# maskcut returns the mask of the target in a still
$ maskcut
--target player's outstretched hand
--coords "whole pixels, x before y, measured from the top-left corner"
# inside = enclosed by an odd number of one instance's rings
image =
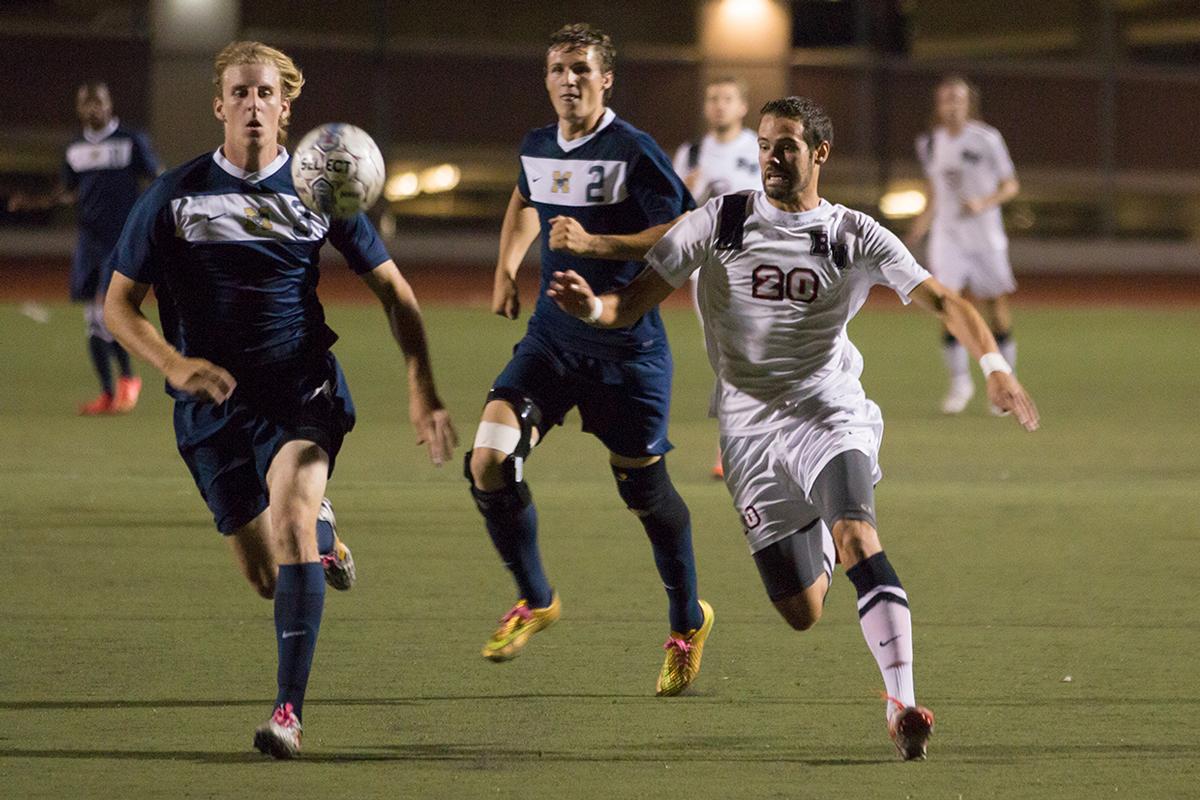
[[[435,405],[420,401],[410,403],[410,412],[411,422],[417,433],[417,445],[425,445],[431,462],[434,466],[439,467],[452,459],[454,450],[460,443],[448,411],[439,404]]]
[[[498,271],[495,278],[492,303],[492,312],[509,320],[516,320],[520,312],[520,302],[518,288],[515,277]]]
[[[588,256],[592,254],[592,235],[587,232],[578,221],[571,217],[563,216],[556,216],[550,220],[549,246],[552,251],[564,252],[579,256]]]
[[[546,294],[552,298],[559,307],[572,316],[582,319],[588,317],[592,310],[592,301],[595,296],[590,286],[585,279],[573,270],[568,270],[564,272],[554,272]]]
[[[220,404],[226,401],[236,386],[236,381],[231,374],[222,368],[204,359],[183,357],[181,356],[169,364],[165,371],[166,380],[173,388],[187,393],[201,400]]]
[[[1033,400],[1013,375],[1002,372],[993,372],[987,378],[987,388],[990,404],[1004,411],[1010,412],[1027,431],[1035,431],[1039,426],[1039,415]]]

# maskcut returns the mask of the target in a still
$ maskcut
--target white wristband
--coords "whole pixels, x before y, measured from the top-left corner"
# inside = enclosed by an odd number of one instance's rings
[[[598,296],[593,296],[591,300],[591,310],[589,314],[582,318],[585,323],[594,324],[600,319],[604,309],[602,302]]]
[[[1001,354],[997,352],[990,352],[985,354],[978,360],[985,377],[989,376],[994,372],[999,372],[1011,374],[1013,370],[1009,364]]]

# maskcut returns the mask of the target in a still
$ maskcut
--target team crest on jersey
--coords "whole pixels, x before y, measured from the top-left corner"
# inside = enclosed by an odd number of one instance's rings
[[[962,160],[967,163],[972,164],[980,162],[983,158],[982,154],[968,150],[963,150],[961,154]]]
[[[245,219],[243,224],[248,232],[252,233],[272,230],[271,212],[270,208],[263,206],[260,207],[246,206],[244,208]]]
[[[570,180],[572,175],[572,171],[561,171],[555,170],[552,175],[551,193],[557,193],[570,194]]]

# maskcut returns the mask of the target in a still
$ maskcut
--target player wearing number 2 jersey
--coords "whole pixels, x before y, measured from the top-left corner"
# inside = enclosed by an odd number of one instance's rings
[[[606,105],[612,87],[615,52],[608,36],[586,25],[567,25],[553,36],[546,57],[545,86],[558,117],[556,124],[530,132],[521,148],[521,172],[502,226],[493,311],[512,320],[520,311],[514,275],[532,240],[541,237],[542,290],[525,335],[490,390],[466,470],[473,496],[493,543],[517,584],[518,599],[481,652],[487,658],[498,662],[515,657],[533,635],[558,619],[561,605],[542,568],[537,545],[537,515],[524,476],[524,462],[533,446],[577,406],[584,429],[605,445],[620,497],[638,518],[648,536],[667,595],[671,630],[656,687],[657,695],[676,695],[694,680],[713,617],[712,609],[698,598],[688,509],[670,481],[663,457],[672,447],[666,436],[673,362],[657,308],[649,307],[616,330],[598,330],[563,312],[544,294],[554,270],[571,269],[608,290],[625,285],[643,269],[638,260],[653,240],[694,203],[664,154],[651,137],[618,118]],[[635,248],[613,240],[650,229]]]
[[[661,300],[699,269],[700,301],[710,358],[720,383],[714,409],[720,423],[726,483],[743,518],[749,544],[770,599],[788,623],[798,630],[810,628],[820,617],[836,559],[841,561],[856,589],[861,628],[883,676],[887,692],[889,731],[904,759],[923,758],[933,723],[932,713],[916,704],[912,670],[913,650],[908,599],[876,532],[873,487],[881,476],[877,460],[883,425],[878,407],[866,397],[859,381],[863,359],[846,334],[846,325],[863,304],[872,285],[883,285],[935,312],[984,365],[991,401],[1012,412],[1030,431],[1037,426],[1036,408],[1009,371],[979,313],[920,267],[896,237],[866,215],[820,199],[817,189],[820,167],[829,157],[833,128],[826,114],[808,99],[791,97],[766,103],[759,129],[759,161],[766,191],[731,194],[713,200],[672,228],[647,254],[648,269],[625,289],[598,297],[577,273],[557,273],[549,291],[563,309],[602,327],[620,325]]]

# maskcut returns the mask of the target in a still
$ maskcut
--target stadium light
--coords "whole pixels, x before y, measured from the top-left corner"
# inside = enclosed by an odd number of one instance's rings
[[[419,182],[420,190],[431,194],[453,190],[458,184],[461,176],[461,171],[456,165],[445,163],[424,170],[420,173]]]
[[[926,207],[926,196],[919,190],[912,189],[908,190],[891,191],[884,194],[879,201],[880,212],[886,218],[893,219],[914,217],[920,214]]]
[[[393,202],[412,198],[420,194],[420,179],[415,172],[408,171],[394,174],[385,185],[384,194],[386,199]]]
[[[715,58],[756,61],[769,60],[787,51],[790,43],[790,16],[785,7],[777,0],[716,0],[706,5],[703,12],[704,21],[701,27],[701,46],[706,55]]]

